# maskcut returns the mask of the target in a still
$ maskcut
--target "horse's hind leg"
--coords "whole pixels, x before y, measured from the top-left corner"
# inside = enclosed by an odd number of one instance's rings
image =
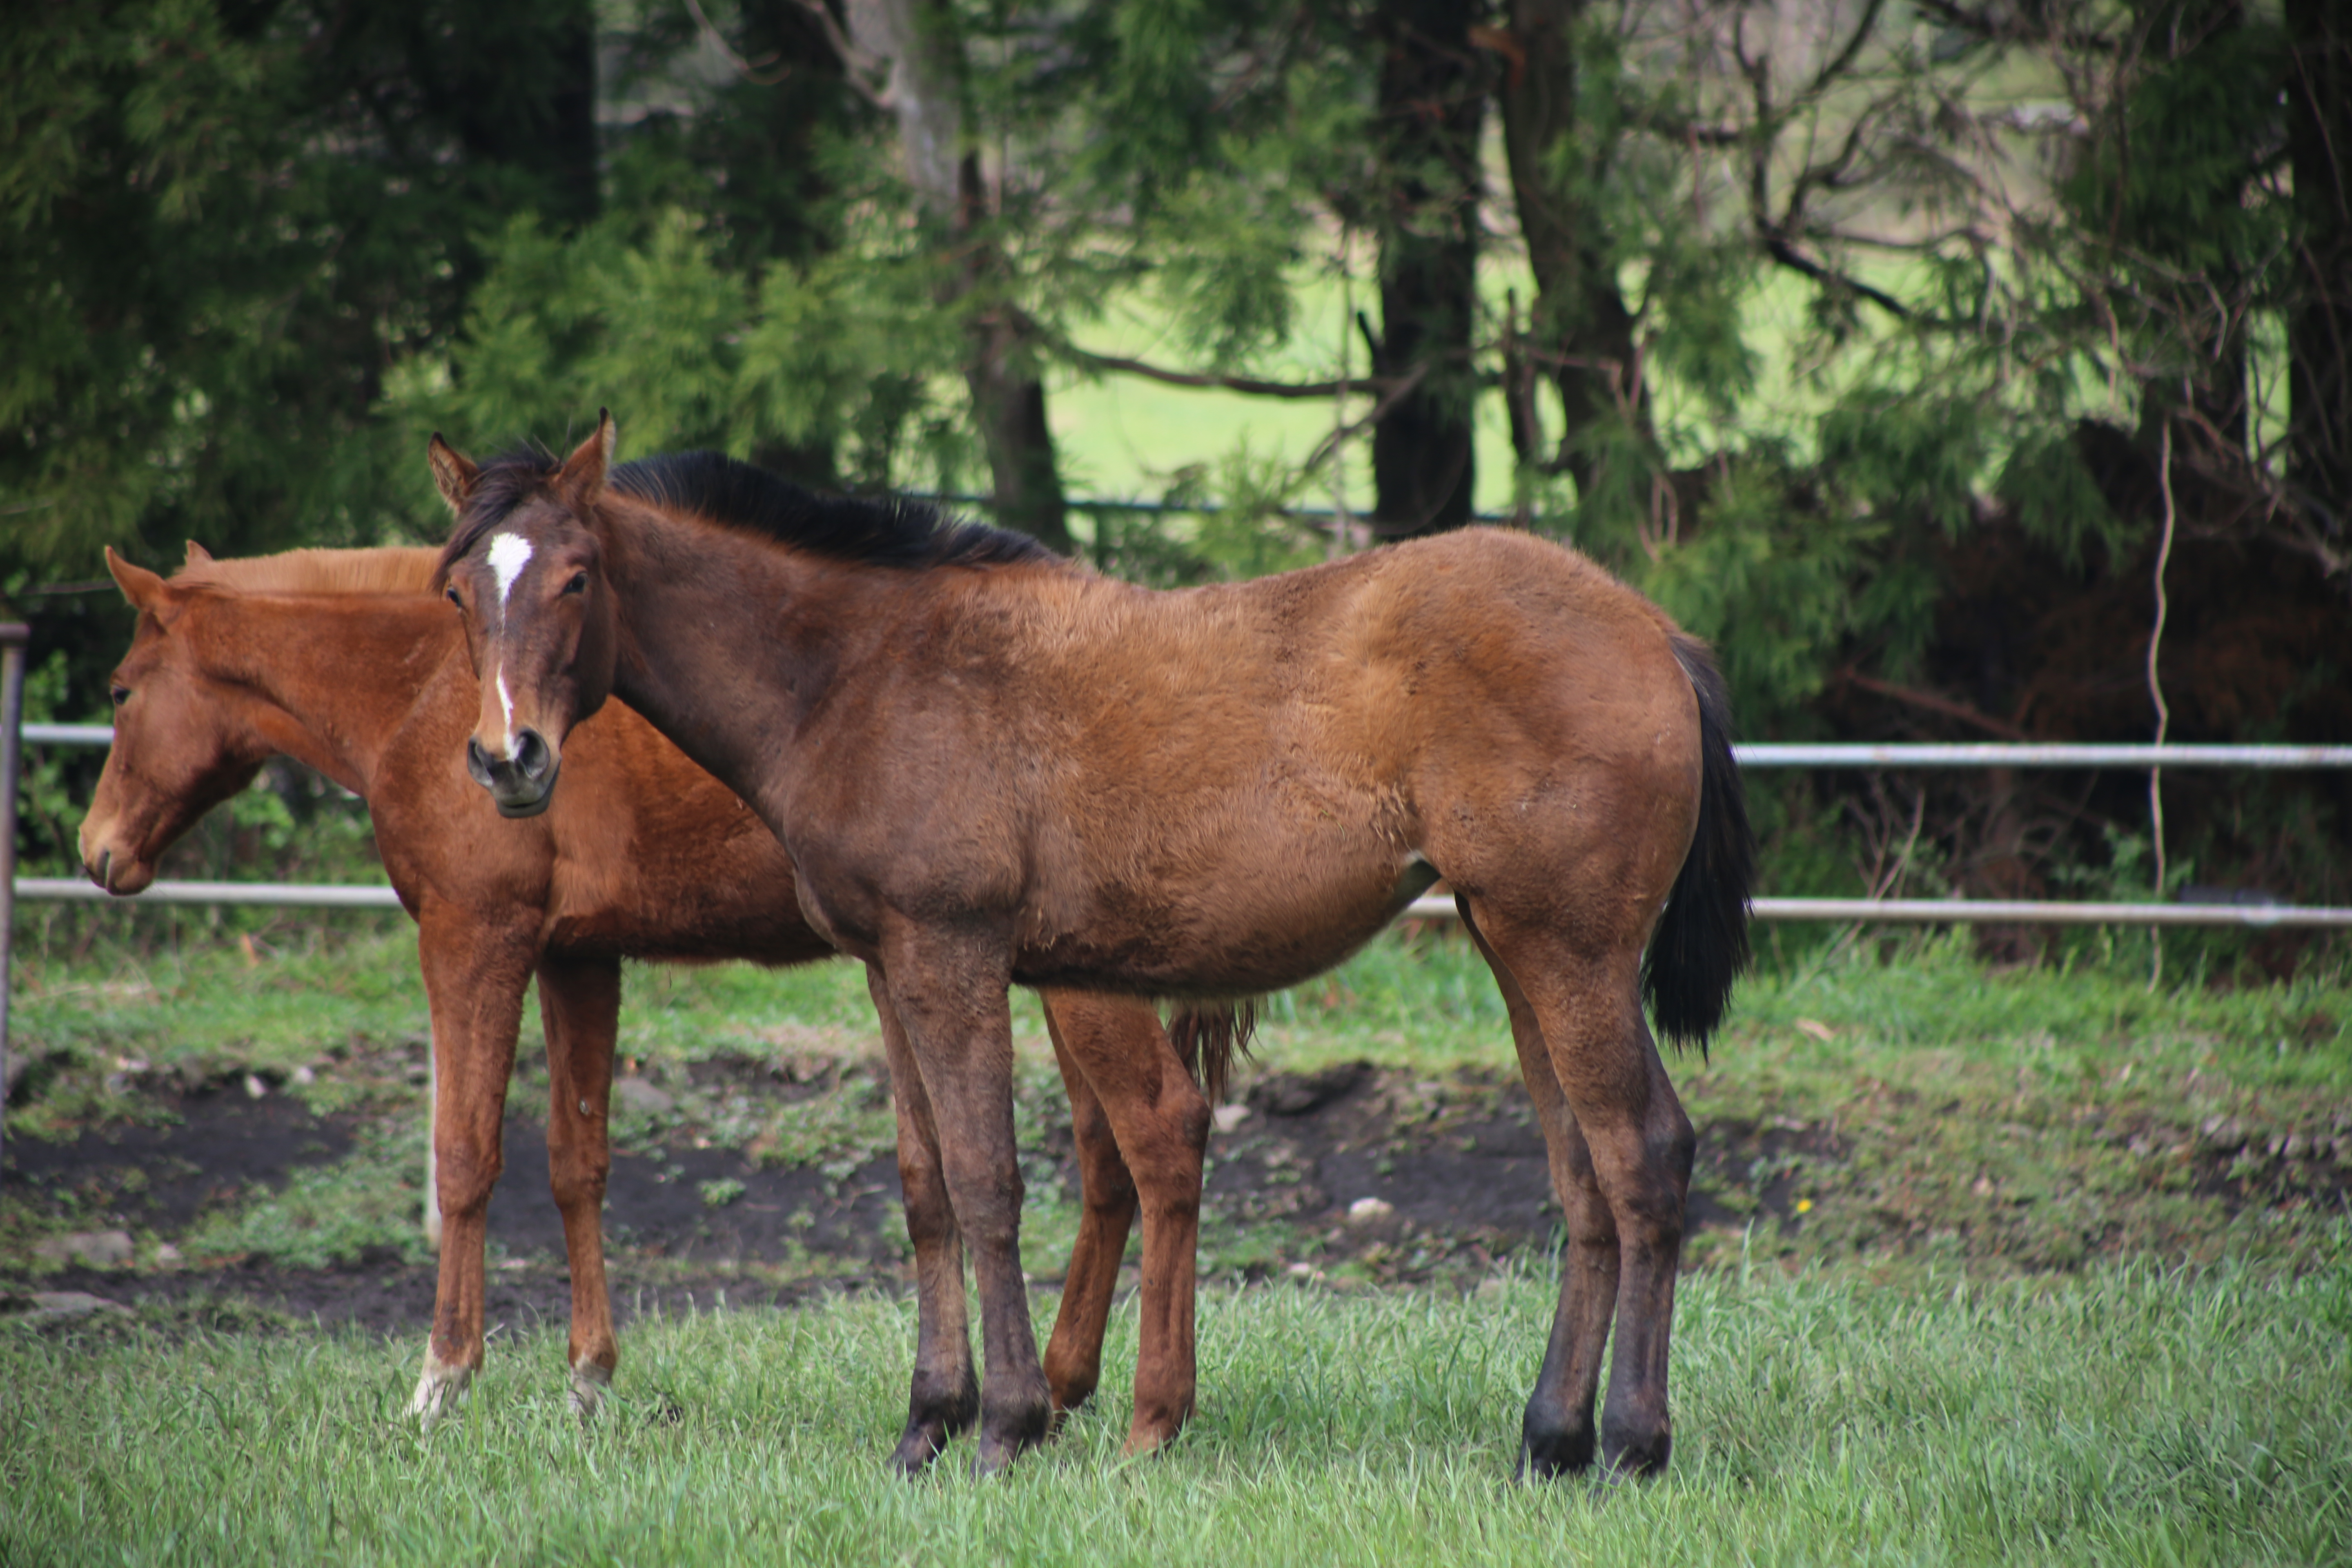
[[[1566,1242],[1562,1254],[1559,1300],[1542,1365],[1525,1408],[1519,1465],[1522,1476],[1546,1478],[1587,1468],[1597,1451],[1594,1407],[1603,1352],[1619,1285],[1619,1241],[1615,1220],[1600,1188],[1587,1143],[1567,1103],[1534,1011],[1509,969],[1488,944],[1463,905],[1465,927],[1493,972],[1507,1009],[1522,1074],[1545,1136],[1552,1188],[1562,1207]]]
[[[499,931],[434,918],[430,911],[420,924],[420,960],[432,1015],[435,1175],[444,1223],[434,1322],[410,1413],[430,1422],[449,1408],[478,1370],[483,1358],[484,1275],[488,1201],[502,1167],[503,1113],[524,992],[532,966],[537,925]]]
[[[606,1281],[601,1219],[611,1161],[607,1135],[612,1063],[620,998],[620,965],[612,959],[564,960],[547,955],[540,963],[539,985],[550,1072],[549,1158],[551,1187],[564,1229],[572,1297],[569,1360],[573,1406],[583,1418],[593,1415],[612,1378],[618,1353]]]
[[[1202,1165],[1211,1117],[1206,1099],[1181,1063],[1154,1011],[1141,1001],[1056,992],[1048,994],[1047,1016],[1066,1076],[1074,1060],[1101,1104],[1143,1212],[1143,1250],[1134,1413],[1124,1452],[1133,1456],[1173,1438],[1193,1409],[1196,1390],[1195,1285]],[[1099,1293],[1086,1303],[1087,1387],[1092,1387],[1111,1292],[1135,1199],[1130,1196],[1112,1235],[1108,1215],[1094,1287]],[[1055,1379],[1056,1357],[1073,1303],[1066,1286],[1063,1315],[1047,1358],[1047,1373],[1059,1400],[1064,1385]],[[1090,1218],[1095,1203],[1090,1172],[1087,1197]]]
[[[1672,1314],[1695,1137],[1639,1011],[1637,945],[1623,943],[1596,955],[1549,931],[1511,928],[1475,900],[1473,914],[1527,1001],[1617,1237],[1618,1264],[1609,1386],[1600,1433],[1601,1459],[1613,1473],[1646,1473],[1664,1469],[1671,1451],[1668,1377]],[[1605,1321],[1598,1302],[1580,1297],[1576,1309]],[[1591,1328],[1571,1321],[1568,1335],[1573,1351]],[[1572,1437],[1576,1430],[1572,1407],[1564,1430]]]
[[[1081,1214],[1054,1328],[1043,1362],[1057,1422],[1090,1396],[1098,1385],[1102,1347],[1118,1278],[1138,1206],[1136,1182],[1118,1145],[1108,1113],[1066,1043],[1064,1026],[1057,1015],[1061,996],[1044,995],[1045,1019],[1070,1106],[1081,1190]]]
[[[908,1421],[890,1461],[909,1476],[924,1468],[953,1436],[970,1427],[979,1413],[980,1391],[971,1354],[961,1240],[949,1196],[934,1116],[907,1037],[878,970],[868,966],[868,988],[877,1008],[891,1076],[906,1226],[915,1255],[919,1321],[917,1357],[911,1382]]]

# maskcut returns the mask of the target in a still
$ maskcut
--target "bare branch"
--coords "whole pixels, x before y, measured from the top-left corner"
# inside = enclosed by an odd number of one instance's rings
[[[1253,395],[1294,399],[1318,399],[1354,394],[1384,394],[1420,377],[1420,371],[1408,378],[1361,377],[1311,383],[1286,383],[1244,376],[1172,371],[1134,359],[1096,353],[1066,342],[1055,342],[1053,350],[1076,364],[1094,370],[1135,375],[1170,385],[1232,391]]]

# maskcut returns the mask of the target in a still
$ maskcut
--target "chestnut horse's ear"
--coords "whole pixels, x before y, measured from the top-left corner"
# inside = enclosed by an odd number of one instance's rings
[[[110,546],[105,548],[105,560],[110,572],[131,605],[142,612],[155,609],[167,595],[164,580],[157,574],[131,563],[116,554]]]
[[[200,543],[193,540],[185,541],[184,569],[214,563],[215,557]]]
[[[601,409],[596,430],[567,458],[556,479],[557,488],[575,507],[592,504],[601,491],[617,438],[617,431],[608,409]]]
[[[428,443],[428,460],[439,492],[453,512],[461,511],[478,478],[478,467],[451,447],[436,431]]]

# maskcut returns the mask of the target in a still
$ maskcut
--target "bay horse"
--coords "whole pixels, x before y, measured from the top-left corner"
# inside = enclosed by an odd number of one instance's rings
[[[110,572],[140,616],[132,646],[111,677],[116,737],[79,837],[87,872],[111,893],[134,894],[153,880],[159,856],[210,808],[244,788],[270,754],[291,755],[367,800],[386,873],[417,926],[435,1058],[434,1169],[444,1225],[434,1325],[411,1412],[430,1422],[461,1394],[483,1359],[485,1211],[501,1166],[504,1106],[526,984],[537,973],[550,1065],[550,1181],[563,1221],[572,1286],[571,1376],[574,1405],[592,1413],[617,1363],[599,1220],[609,1163],[605,1126],[623,959],[798,964],[835,955],[801,913],[792,861],[746,806],[621,704],[572,737],[565,802],[528,822],[501,821],[457,760],[479,700],[459,627],[430,587],[434,550],[313,551],[217,562],[192,544],[187,566],[169,580],[106,553]],[[1139,1203],[1146,1218],[1144,1356],[1138,1368],[1138,1413],[1172,1430],[1191,1405],[1192,1263],[1207,1108],[1150,1006],[1131,999],[1052,991],[1043,1000],[1073,1110],[1084,1208],[1047,1363],[1058,1411],[1091,1394],[1126,1241]],[[908,1440],[933,1449],[977,1414],[956,1232],[950,1225],[915,1235],[935,1421]],[[904,1148],[928,1118],[890,1002],[878,996]],[[1234,1040],[1205,1016],[1179,1019],[1185,1047],[1213,1080]],[[1125,1156],[1094,1080],[1118,1085]],[[903,1163],[908,1192],[919,1193],[937,1163]],[[937,1202],[913,1205],[929,1221],[945,1211]]]
[[[505,812],[541,810],[557,786],[572,727],[614,696],[635,709],[769,822],[791,854],[810,926],[870,967],[900,1021],[930,1119],[915,1158],[973,1247],[986,1348],[979,1467],[1000,1468],[1046,1435],[1052,1412],[1020,1272],[1007,984],[1055,984],[1164,997],[1243,997],[1297,983],[1342,960],[1441,876],[1506,999],[1522,1071],[1543,1126],[1568,1238],[1556,1321],[1522,1426],[1521,1471],[1654,1472],[1669,1461],[1668,1338],[1695,1139],[1643,1016],[1645,992],[1667,1036],[1705,1045],[1745,961],[1753,844],[1730,742],[1727,695],[1710,653],[1649,602],[1571,550],[1518,531],[1466,529],[1255,581],[1159,593],[1105,578],[1013,533],[949,523],[921,505],[817,498],[710,452],[611,465],[616,433],[608,414],[565,459],[524,451],[478,467],[435,437],[427,456],[457,520],[441,561],[480,681],[467,765]],[[1609,1393],[1597,1434],[1593,1401],[1613,1320]]]

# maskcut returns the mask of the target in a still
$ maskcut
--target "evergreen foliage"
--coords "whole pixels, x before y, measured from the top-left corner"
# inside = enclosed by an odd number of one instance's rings
[[[68,657],[68,711],[88,708],[119,636],[109,598],[37,594],[91,575],[101,542],[160,564],[189,536],[224,552],[438,533],[443,519],[415,453],[433,427],[482,448],[578,430],[601,404],[620,411],[633,452],[709,446],[820,488],[992,492],[998,518],[1158,584],[1257,574],[1469,515],[1476,421],[1509,429],[1515,521],[1572,540],[1717,642],[1748,734],[2146,736],[2155,544],[2171,517],[2186,598],[2158,660],[2185,737],[2352,738],[2352,702],[2310,671],[2350,668],[2352,403],[2341,350],[2352,301],[2348,36],[2316,0],[2053,0],[2021,9],[1923,1],[1657,0],[708,0],[512,1],[130,0],[103,8],[16,7],[0,20],[1,584]],[[1066,511],[1053,391],[1101,377],[1205,387],[1328,409],[1330,436],[1304,455],[1267,439],[1167,457],[1169,517]],[[2028,802],[2093,860],[2141,806],[2080,794]],[[1950,805],[1941,843],[1953,867],[2011,834],[1987,800]],[[1346,291],[1362,316],[1327,369],[1302,370],[1301,341]],[[1370,463],[1377,493],[1339,520],[1306,519],[1347,465]],[[2348,831],[2342,802],[2280,788],[2271,816]],[[2272,828],[2202,826],[2244,860]],[[1154,326],[1147,352],[1109,352],[1136,320]]]

